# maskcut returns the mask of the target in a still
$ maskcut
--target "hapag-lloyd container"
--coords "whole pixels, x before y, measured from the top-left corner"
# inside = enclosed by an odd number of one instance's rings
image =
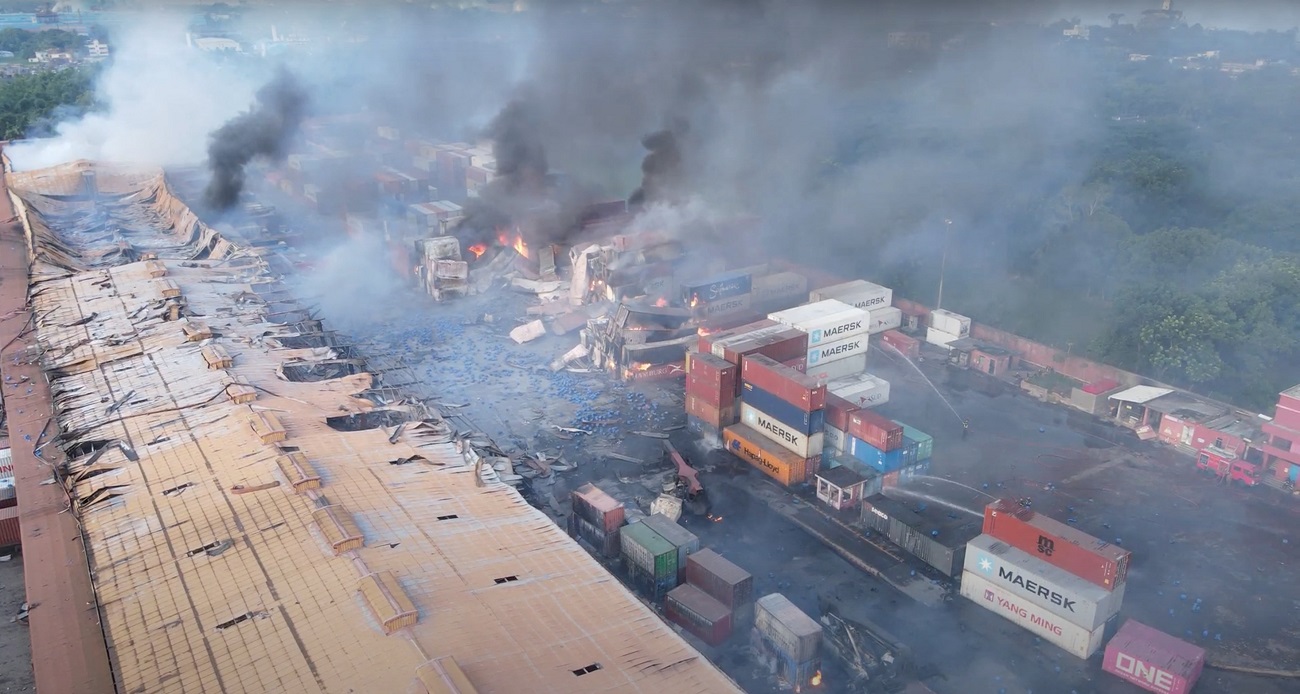
[[[1123,600],[1124,586],[1112,592],[1045,562],[988,535],[981,535],[968,543],[964,565],[965,571],[981,576],[1019,598],[1027,600],[1061,618],[1090,631],[1102,626],[1119,611]]]
[[[1206,653],[1204,649],[1130,619],[1126,621],[1107,645],[1103,659],[1103,670],[1146,690],[1163,694],[1186,694],[1192,690],[1203,670]]]
[[[764,390],[746,382],[743,386],[743,401],[757,409],[770,415],[789,427],[810,435],[822,431],[825,423],[825,411],[820,409],[809,412],[804,411],[798,406],[789,403]]]
[[[827,300],[768,314],[770,319],[808,333],[810,346],[842,341],[850,337],[868,334],[870,319],[868,312],[834,300]]]
[[[816,367],[824,363],[849,358],[859,354],[865,354],[868,349],[868,336],[866,333],[835,342],[812,346],[807,349],[807,365],[806,370],[811,369],[815,371]]]
[[[769,441],[758,432],[741,423],[723,429],[724,447],[739,458],[787,486],[801,484],[814,474],[820,464],[820,455],[805,459]]]
[[[846,433],[860,439],[885,452],[892,451],[902,447],[905,435],[905,431],[903,426],[869,410],[856,410],[848,415]]]
[[[1018,597],[977,575],[967,571],[962,571],[960,595],[1001,616],[1080,659],[1087,659],[1100,649],[1104,635],[1105,626],[1090,630],[1068,622],[1022,598]]]
[[[835,299],[857,308],[872,309],[888,306],[892,303],[892,289],[863,280],[855,280],[811,291],[809,295],[810,301],[819,301],[829,299]]]
[[[812,378],[825,383],[865,372],[867,360],[867,352],[862,352],[853,356],[821,363],[814,365],[809,369],[806,363],[807,355],[803,357],[806,366],[800,370]]]
[[[740,413],[742,423],[760,433],[773,442],[805,459],[823,453],[823,433],[805,434],[785,425],[769,414],[758,410],[749,403],[741,402]]]
[[[1023,507],[1010,499],[1001,499],[988,505],[985,510],[983,532],[1108,590],[1114,590],[1125,582],[1131,553],[1121,548],[1098,539],[1063,523]]]
[[[890,384],[884,380],[868,373],[862,373],[843,378],[827,383],[828,391],[862,408],[874,407],[889,402]]]
[[[868,332],[873,335],[896,329],[900,327],[902,322],[902,313],[900,308],[889,306],[872,309],[869,311],[870,317]]]
[[[778,360],[763,355],[747,356],[742,362],[742,380],[766,391],[793,405],[809,411],[823,409],[827,386],[783,364]]]

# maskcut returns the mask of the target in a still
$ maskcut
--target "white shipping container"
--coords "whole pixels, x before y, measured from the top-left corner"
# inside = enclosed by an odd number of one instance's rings
[[[807,351],[805,372],[814,371],[820,366],[826,363],[838,360],[844,360],[859,354],[866,354],[868,347],[868,335],[864,333],[857,336],[834,342],[813,346]]]
[[[791,272],[784,272],[760,277],[754,277],[752,281],[752,292],[754,304],[760,304],[777,299],[804,295],[807,291],[807,278],[797,273]]]
[[[964,567],[967,572],[981,576],[1017,597],[1031,601],[1036,605],[1087,630],[1097,629],[1120,610],[1126,584],[1122,584],[1114,591],[1109,591],[994,538],[988,535],[981,535],[968,543]]]
[[[971,318],[942,309],[934,309],[930,315],[930,326],[943,332],[960,337],[968,337],[970,333]]]
[[[963,570],[961,581],[961,595],[990,611],[996,613],[1076,657],[1086,660],[1101,647],[1105,629],[1104,625],[1092,630],[1070,623],[1033,604],[1002,589],[978,575]]]
[[[808,304],[768,315],[770,319],[808,333],[810,345],[840,341],[853,336],[868,334],[870,316],[867,311],[851,307],[840,302],[831,300]]]
[[[935,328],[927,328],[926,335],[926,342],[947,349],[951,349],[949,344],[961,338],[959,336],[941,331]]]
[[[869,333],[874,335],[883,332],[899,328],[902,323],[902,313],[900,309],[893,306],[869,310],[870,317]]]
[[[866,371],[867,355],[866,351],[846,358],[844,358],[805,367],[804,373],[809,376],[821,382],[827,382]]]
[[[748,311],[751,305],[751,294],[736,296],[717,300],[706,303],[695,309],[697,315],[707,318],[729,315]]]
[[[812,291],[809,295],[810,301],[818,301],[828,299],[836,299],[857,308],[870,309],[888,306],[892,305],[892,289],[863,280],[855,280]]]
[[[829,425],[825,425],[823,433],[823,447],[824,451],[833,451],[836,453],[844,453],[846,449],[847,437],[845,433],[838,429]]]
[[[762,328],[746,333],[729,336],[713,342],[711,352],[715,356],[719,358],[726,358],[725,352],[727,347],[748,340],[757,340],[790,330],[788,326],[778,324]]]
[[[805,459],[822,454],[824,439],[822,431],[811,435],[802,433],[771,416],[743,402],[741,406],[741,421],[773,442]]]
[[[870,408],[888,402],[890,391],[890,383],[869,373],[862,373],[827,382],[827,391],[860,407]]]

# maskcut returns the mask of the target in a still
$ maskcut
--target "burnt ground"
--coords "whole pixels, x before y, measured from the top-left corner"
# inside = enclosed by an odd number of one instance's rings
[[[0,553],[0,692],[14,692],[35,691],[31,656],[31,641],[27,626],[15,620],[25,600],[23,560],[20,554],[9,549],[2,549]]]

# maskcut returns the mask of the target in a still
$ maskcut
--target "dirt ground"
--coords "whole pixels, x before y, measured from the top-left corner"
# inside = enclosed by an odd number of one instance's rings
[[[9,557],[8,561],[0,561],[0,692],[29,692],[35,690],[31,658],[31,646],[27,626],[12,620],[18,614],[25,598],[23,563],[20,553],[10,554],[10,550],[2,550],[0,558]]]

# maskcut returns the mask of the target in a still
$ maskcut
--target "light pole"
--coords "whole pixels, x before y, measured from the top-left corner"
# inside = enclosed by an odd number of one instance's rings
[[[935,309],[941,309],[944,278],[946,267],[946,258],[951,234],[952,220],[945,218],[945,232],[944,241],[941,259],[941,266],[938,287],[938,292]]]

